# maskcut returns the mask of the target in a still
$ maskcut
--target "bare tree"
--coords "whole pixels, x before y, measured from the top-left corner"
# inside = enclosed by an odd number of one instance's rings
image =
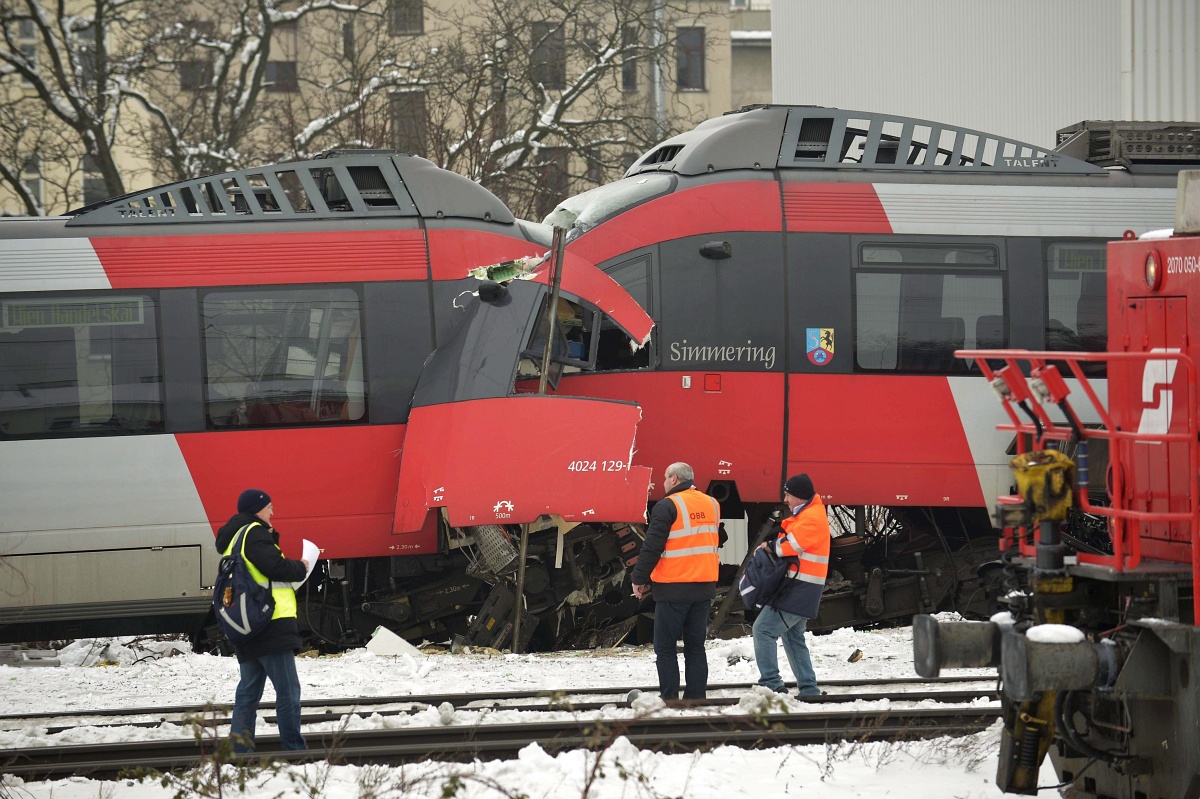
[[[698,121],[696,112],[677,102],[672,108],[655,109],[653,92],[646,91],[652,73],[668,74],[668,59],[675,51],[675,26],[698,18],[685,4],[649,3],[644,0],[471,0],[438,17],[444,28],[455,33],[442,39],[424,66],[422,91],[429,116],[425,155],[444,167],[476,179],[510,204],[516,214],[539,217],[567,193],[617,177],[625,170],[627,157]]]
[[[5,211],[34,216],[44,215],[47,208],[65,206],[78,196],[73,190],[79,177],[78,142],[67,136],[45,106],[35,101],[17,99],[0,105],[0,183],[8,185],[18,205]]]
[[[702,10],[718,4],[696,0],[447,0],[437,9],[412,0],[208,0],[204,3],[139,0],[86,0],[82,12],[60,0],[0,0],[0,96],[14,100],[0,117],[0,176],[30,214],[48,206],[29,191],[29,148],[47,148],[72,165],[85,155],[110,196],[123,194],[128,177],[118,167],[115,151],[136,141],[138,156],[162,180],[177,180],[280,160],[306,158],[335,147],[392,148],[423,155],[490,188],[523,216],[540,216],[564,195],[618,177],[631,157],[668,135],[694,124],[706,111],[688,107],[685,93],[647,91],[653,77],[673,72],[677,25],[696,25]]]
[[[52,4],[38,0],[0,0],[0,92],[10,97],[28,95],[36,99],[44,113],[30,113],[28,119],[52,121],[75,140],[77,154],[87,155],[110,195],[124,194],[125,180],[117,164],[114,152],[121,127],[120,87],[138,80],[143,68],[141,53],[146,45],[129,35],[139,22],[148,0],[94,0],[81,6],[58,0]],[[8,160],[3,178],[20,196],[22,188],[9,177],[21,164]]]

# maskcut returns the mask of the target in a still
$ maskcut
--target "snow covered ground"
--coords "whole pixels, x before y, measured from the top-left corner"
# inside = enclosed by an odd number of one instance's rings
[[[749,751],[729,747],[698,755],[664,755],[641,750],[621,738],[600,756],[580,750],[551,756],[535,744],[525,749],[518,760],[467,764],[429,763],[391,768],[306,764],[259,775],[248,782],[243,795],[227,784],[224,795],[265,799],[282,796],[320,796],[335,799],[433,797],[594,797],[598,799],[678,797],[725,799],[803,795],[807,797],[1002,797],[994,783],[999,724],[970,738],[899,744],[844,744]],[[297,659],[304,699],[501,690],[568,689],[572,687],[652,685],[657,681],[652,650],[641,648],[529,655],[482,653],[441,653],[379,657],[364,649],[339,655]],[[61,667],[0,667],[0,714],[162,706],[210,702],[230,704],[238,677],[236,660],[191,653],[184,643],[78,640],[60,653]],[[818,679],[912,677],[910,628],[878,631],[843,630],[810,639]],[[174,797],[178,788],[130,781],[104,782],[81,778],[29,783],[10,776],[0,778],[0,799],[88,799]],[[192,736],[190,728],[167,723],[153,729],[83,727],[55,735],[35,726],[0,732],[0,749]],[[531,718],[527,712],[437,708],[412,716],[359,715],[345,723],[350,730],[387,726],[512,722]],[[707,642],[711,685],[757,680],[750,638]],[[639,712],[670,714],[685,712],[660,708],[657,697],[646,697],[633,709],[612,707],[593,715],[613,717]],[[1040,784],[1054,786],[1054,773],[1047,763]],[[276,733],[259,717],[259,735]],[[756,690],[746,690],[745,705],[756,702]],[[847,660],[856,649],[864,654],[856,663]],[[790,701],[794,712],[807,706]]]

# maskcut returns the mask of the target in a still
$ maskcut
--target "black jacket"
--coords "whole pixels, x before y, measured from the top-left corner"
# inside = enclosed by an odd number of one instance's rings
[[[672,488],[664,498],[658,501],[652,510],[645,540],[640,550],[631,580],[634,585],[651,585],[653,598],[657,601],[670,602],[691,602],[714,598],[716,594],[716,582],[664,583],[651,582],[650,576],[664,551],[671,528],[678,515],[674,501],[669,498],[671,494],[689,489],[694,485],[692,481],[685,481]]]
[[[302,561],[287,559],[278,547],[279,533],[267,527],[256,515],[237,513],[218,532],[216,540],[216,550],[223,554],[243,526],[254,523],[248,531],[245,546],[245,557],[269,580],[281,582],[296,582],[304,578],[306,571]],[[234,647],[240,663],[263,656],[289,650],[297,651],[302,647],[297,618],[281,618],[272,620],[259,634]]]

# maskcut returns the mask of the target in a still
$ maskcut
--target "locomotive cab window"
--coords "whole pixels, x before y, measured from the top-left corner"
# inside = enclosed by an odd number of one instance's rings
[[[999,246],[991,244],[969,244],[902,241],[860,243],[855,278],[855,351],[857,368],[864,370],[888,370],[927,373],[954,373],[968,370],[967,362],[954,358],[955,349],[1006,346],[1007,338],[1004,320],[1004,284]]]
[[[148,295],[98,293],[45,296],[23,294],[0,299],[0,437],[52,437],[85,434],[120,434],[160,432],[163,428],[163,391],[157,332],[157,302]]]
[[[213,428],[332,424],[366,421],[366,384],[363,371],[361,304],[358,293],[350,288],[324,287],[317,289],[263,289],[207,293],[202,302],[204,332],[208,427]]]

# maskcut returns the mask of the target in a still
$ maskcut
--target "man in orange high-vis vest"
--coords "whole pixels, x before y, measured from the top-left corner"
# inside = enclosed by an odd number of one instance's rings
[[[673,703],[679,699],[680,678],[676,646],[681,636],[684,642],[685,680],[683,699],[703,699],[706,695],[708,670],[704,647],[709,609],[717,591],[720,506],[716,500],[694,488],[694,471],[687,463],[676,462],[667,467],[664,477],[666,496],[654,506],[632,578],[634,593],[640,598],[652,593],[655,601],[654,643],[660,692],[664,700]]]
[[[798,474],[788,479],[784,487],[784,500],[791,514],[776,527],[774,538],[760,546],[770,548],[789,563],[788,578],[759,614],[753,625],[753,637],[756,660],[760,673],[760,684],[782,693],[787,691],[778,666],[778,642],[782,637],[784,650],[796,680],[800,697],[821,694],[804,637],[807,621],[816,618],[828,571],[831,538],[826,509],[807,474]]]

